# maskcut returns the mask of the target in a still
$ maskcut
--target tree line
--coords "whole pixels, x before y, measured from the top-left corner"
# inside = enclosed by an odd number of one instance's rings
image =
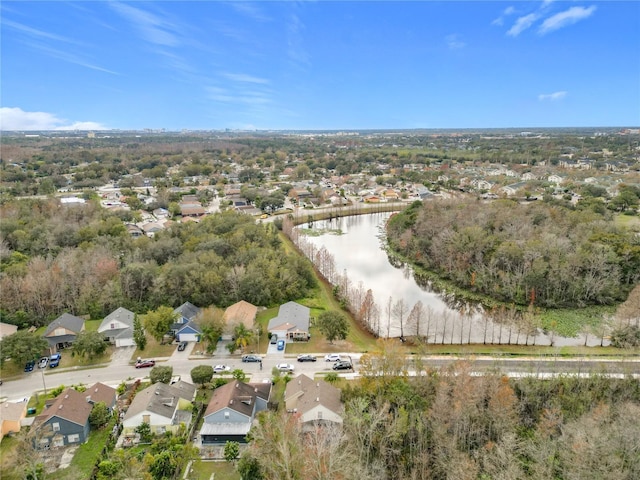
[[[632,231],[617,227],[611,219],[590,209],[573,209],[543,202],[523,204],[507,200],[487,203],[471,199],[417,203],[388,221],[387,231],[390,248],[421,267],[468,290],[503,302],[552,308],[570,308],[591,305],[611,305],[625,299],[629,291],[640,279],[640,240]]]
[[[152,237],[131,238],[124,223],[116,214],[101,209],[92,203],[68,209],[51,200],[14,201],[2,207],[3,221],[0,226],[0,290],[3,320],[20,325],[44,325],[64,312],[100,318],[121,306],[140,313],[165,305],[174,307],[188,301],[201,306],[215,305],[224,307],[241,300],[262,306],[275,305],[302,297],[316,284],[314,273],[304,258],[284,251],[276,228],[271,225],[257,225],[252,217],[230,211],[207,217],[199,223],[175,224]]]

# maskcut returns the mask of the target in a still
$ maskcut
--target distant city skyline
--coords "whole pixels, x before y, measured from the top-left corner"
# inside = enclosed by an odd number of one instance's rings
[[[640,123],[640,1],[476,1],[342,2],[198,1],[114,2],[99,1],[53,2],[4,0],[0,5],[2,50],[0,128],[4,130],[137,130],[148,129],[185,130],[342,130],[595,127],[638,127]]]

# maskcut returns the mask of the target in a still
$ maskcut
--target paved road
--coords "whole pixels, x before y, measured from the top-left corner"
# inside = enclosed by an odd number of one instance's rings
[[[584,375],[594,373],[601,373],[618,376],[631,375],[640,379],[640,359],[606,360],[587,358],[571,358],[557,357],[547,358],[473,357],[464,359],[472,362],[472,370],[480,374],[487,371],[498,370],[512,376],[531,375],[543,377],[550,375],[563,373]],[[89,369],[68,368],[42,369],[37,368],[18,379],[6,381],[0,387],[0,398],[13,401],[32,396],[36,392],[41,392],[45,389],[50,390],[60,385],[91,384],[99,381],[116,387],[123,381],[148,376],[150,369],[137,369],[124,361],[121,354],[110,363]],[[170,357],[163,359],[157,359],[157,365],[171,365],[175,375],[179,375],[184,379],[190,382],[190,371],[194,366],[224,364],[229,365],[232,369],[241,368],[248,376],[250,381],[260,382],[271,377],[272,368],[278,363],[285,362],[295,364],[295,374],[304,373],[310,376],[320,372],[330,372],[332,363],[323,361],[323,354],[317,354],[319,361],[299,363],[294,355],[276,351],[263,356],[262,369],[259,363],[242,363],[239,355],[229,355],[222,344],[213,355],[205,357],[192,350],[194,344],[190,344],[188,349],[183,352],[176,352]],[[463,358],[448,356],[427,356],[423,358],[425,365],[431,368],[441,368]],[[348,377],[358,375],[360,354],[348,354],[352,359],[356,372],[340,373]]]

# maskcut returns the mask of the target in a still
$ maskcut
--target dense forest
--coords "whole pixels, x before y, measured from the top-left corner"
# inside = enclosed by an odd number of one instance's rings
[[[498,373],[479,377],[472,374],[472,364],[463,361],[438,373],[418,367],[419,376],[409,377],[402,373],[407,367],[399,358],[391,340],[380,352],[372,355],[385,375],[362,369],[363,380],[341,384],[345,411],[343,428],[325,428],[302,432],[294,416],[273,412],[266,413],[250,433],[252,442],[238,464],[245,480],[276,479],[338,479],[485,480],[548,479],[630,480],[640,478],[640,384],[632,378],[627,379],[559,377],[547,380],[535,378],[509,379]]]
[[[416,264],[464,288],[505,302],[544,307],[582,307],[588,305],[611,304],[624,300],[631,289],[640,279],[640,239],[635,233],[616,226],[605,209],[573,208],[553,201],[524,203],[508,200],[485,202],[474,199],[417,203],[391,218],[387,229],[390,247]]]
[[[176,224],[152,237],[131,238],[124,223],[116,214],[103,209],[93,201],[84,205],[68,207],[52,200],[22,200],[3,205],[1,211],[0,291],[2,295],[2,320],[21,325],[43,325],[64,312],[101,318],[120,306],[142,313],[162,305],[177,306],[186,301],[202,306],[214,305],[224,307],[242,299],[257,305],[273,305],[299,298],[315,285],[315,277],[307,261],[298,255],[285,253],[274,226],[257,225],[253,217],[229,211],[208,217],[197,223]]]

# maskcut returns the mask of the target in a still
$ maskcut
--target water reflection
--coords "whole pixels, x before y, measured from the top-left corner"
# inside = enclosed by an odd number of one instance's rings
[[[436,292],[428,279],[420,275],[415,275],[412,268],[385,250],[384,226],[391,213],[377,213],[367,215],[335,218],[330,220],[314,221],[310,227],[318,235],[310,235],[305,238],[318,249],[324,247],[334,256],[336,272],[346,272],[350,284],[365,290],[371,289],[378,308],[379,318],[374,330],[379,336],[408,336],[418,334],[431,343],[491,343],[541,345],[582,345],[585,338],[565,338],[547,335],[527,321],[517,312],[504,309],[485,313],[480,305],[472,305],[448,292]],[[418,324],[407,322],[408,314],[418,301],[424,308]],[[404,314],[398,315],[393,308],[397,302],[402,302],[406,307]],[[593,338],[590,344],[599,345],[601,339]],[[337,231],[342,234],[326,233]]]

